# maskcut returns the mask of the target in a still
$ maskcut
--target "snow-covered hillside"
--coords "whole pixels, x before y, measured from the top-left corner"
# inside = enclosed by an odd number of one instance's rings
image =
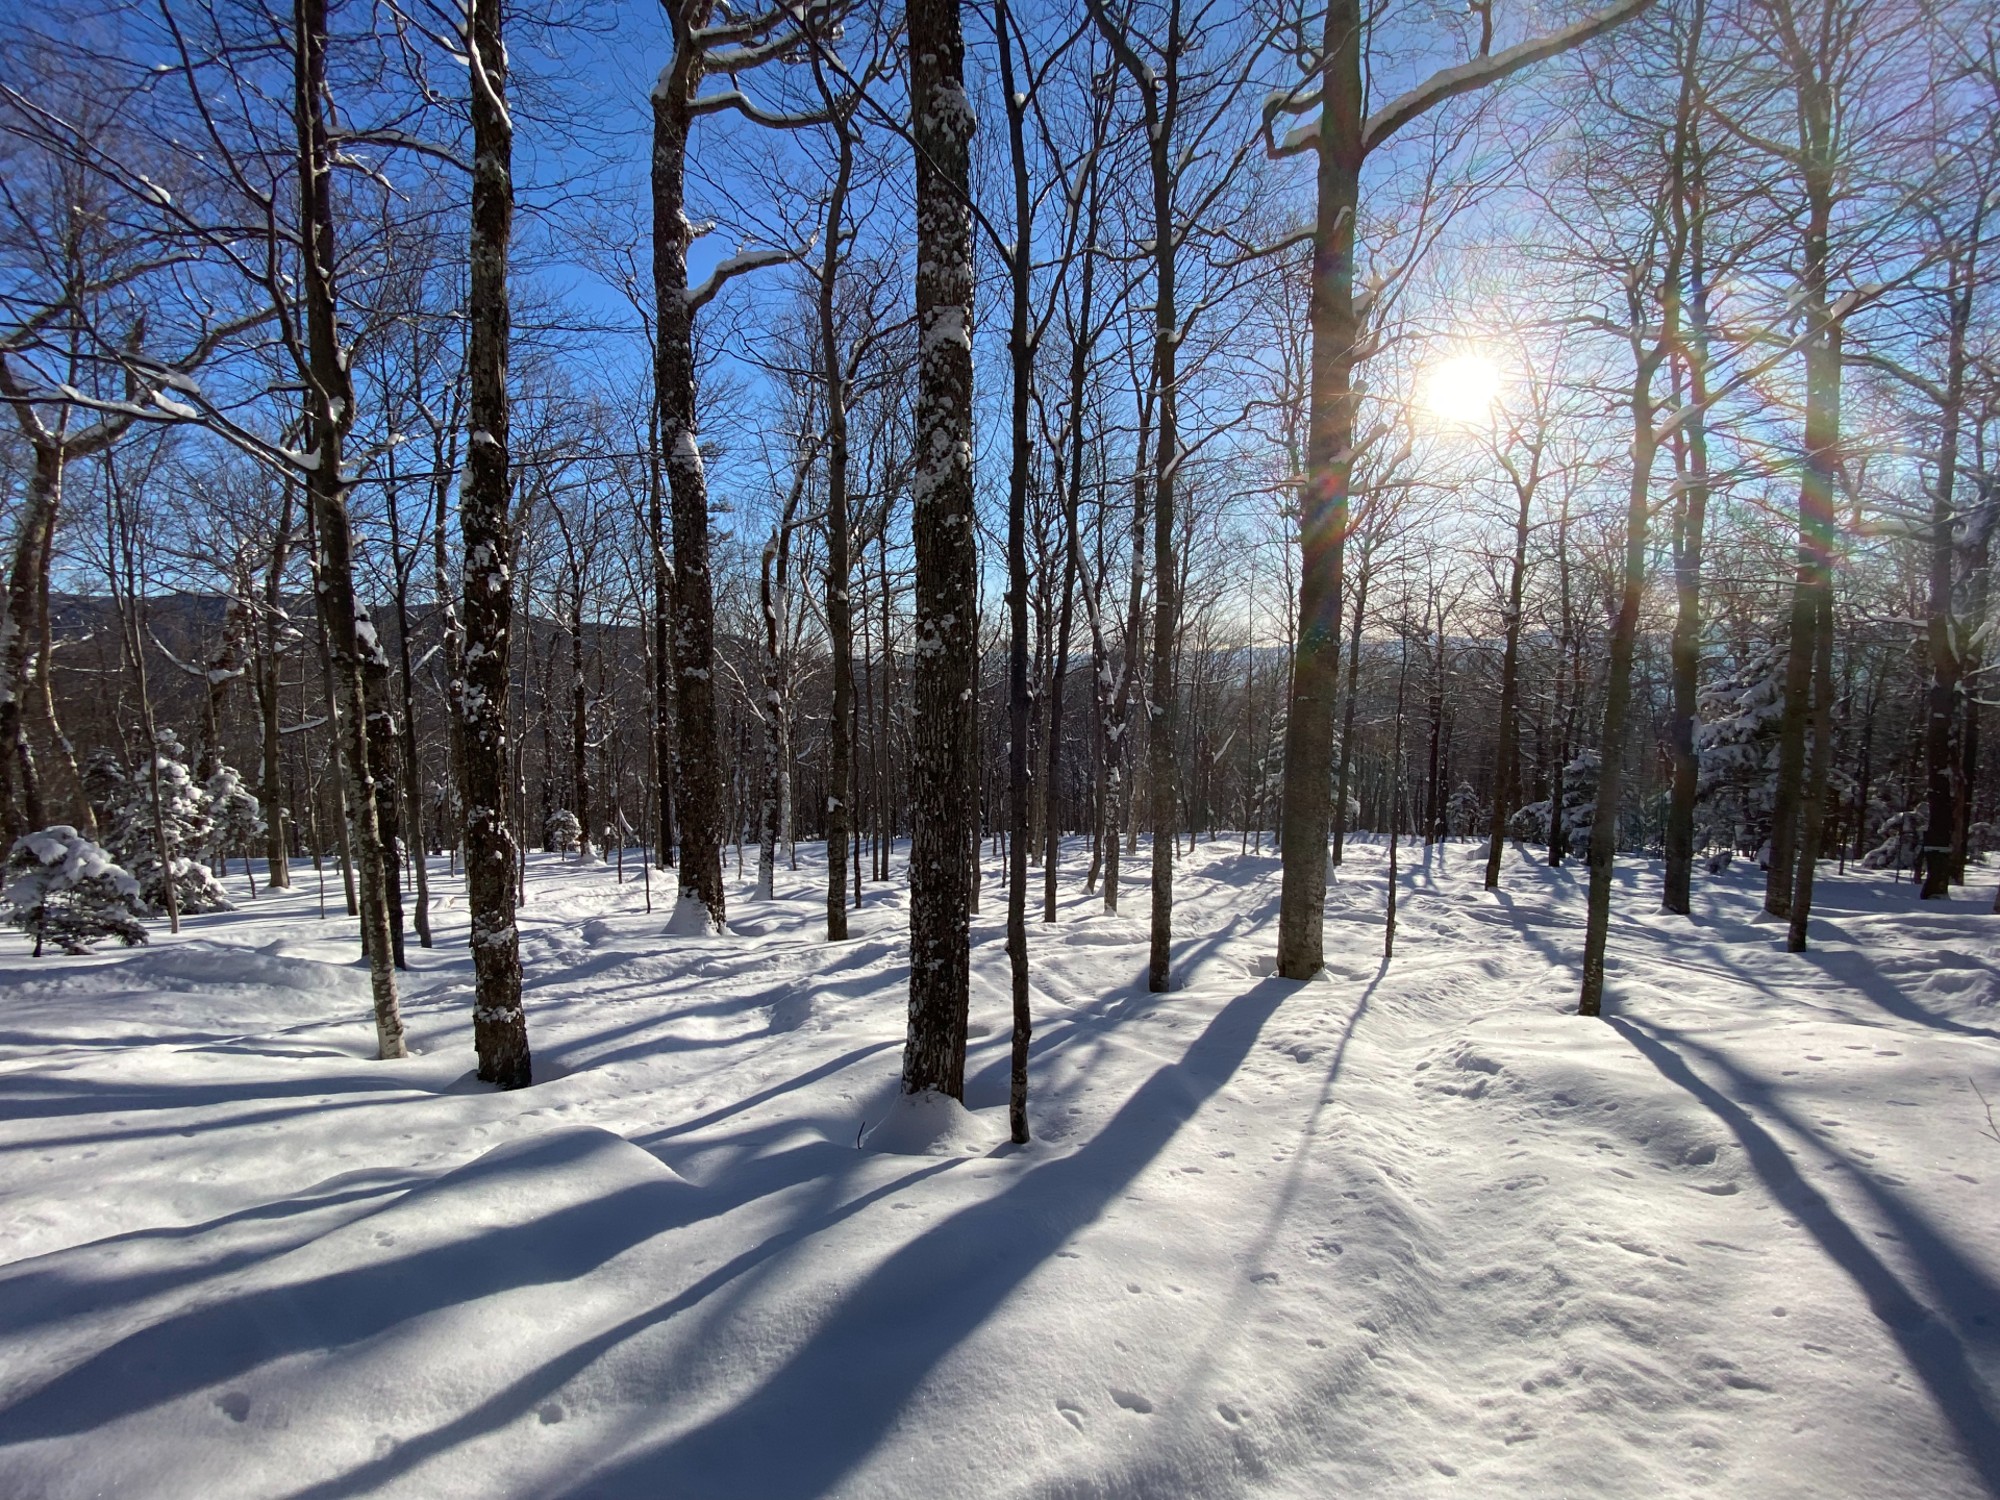
[[[1471,845],[1407,868],[1395,962],[1381,966],[1382,850],[1357,846],[1330,897],[1330,976],[1305,986],[1272,979],[1277,866],[1228,842],[1187,857],[1177,887],[1177,990],[1144,992],[1145,928],[1068,888],[1059,924],[1031,927],[1036,1010],[1031,1147],[1005,1145],[1006,975],[992,862],[976,938],[969,1113],[906,1119],[896,1097],[905,982],[901,893],[871,886],[849,943],[825,946],[817,873],[809,864],[762,904],[737,888],[728,938],[670,938],[608,867],[536,861],[522,931],[538,1086],[501,1096],[472,1083],[463,911],[450,878],[439,949],[413,952],[405,993],[414,1058],[378,1064],[350,922],[320,917],[313,883],[202,919],[142,950],[35,960],[8,934],[0,966],[0,1496],[810,1497],[1177,1496],[1973,1496],[2000,1492],[2000,1144],[2000,951],[1987,895],[1924,905],[1875,874],[1822,880],[1809,956],[1786,956],[1778,928],[1753,922],[1755,871],[1698,881],[1694,922],[1655,915],[1657,870],[1622,871],[1607,1020],[1573,1017],[1581,906],[1575,875],[1515,862],[1501,896],[1483,894]]]

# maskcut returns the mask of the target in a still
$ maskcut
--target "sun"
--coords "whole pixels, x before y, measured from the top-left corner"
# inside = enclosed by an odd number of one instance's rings
[[[1501,384],[1501,372],[1491,359],[1475,353],[1463,353],[1446,358],[1433,366],[1423,380],[1422,403],[1432,416],[1448,424],[1481,428],[1490,422]]]

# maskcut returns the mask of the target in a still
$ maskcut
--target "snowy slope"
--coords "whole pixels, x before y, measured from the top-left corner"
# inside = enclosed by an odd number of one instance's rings
[[[896,1102],[905,977],[901,894],[872,885],[849,942],[829,948],[810,864],[762,904],[736,891],[728,937],[675,937],[608,868],[536,862],[522,925],[538,1086],[499,1097],[472,1084],[462,906],[448,877],[440,948],[414,954],[404,994],[415,1057],[377,1064],[350,922],[319,918],[312,878],[133,953],[35,960],[9,935],[0,974],[0,1496],[954,1497],[1031,1496],[2000,1495],[2000,1146],[1976,1090],[2000,1102],[2000,933],[1985,894],[1923,907],[1876,875],[1825,879],[1813,954],[1794,958],[1755,913],[1754,871],[1701,882],[1694,922],[1657,916],[1657,871],[1623,870],[1608,1020],[1572,1017],[1581,902],[1573,874],[1516,863],[1499,898],[1479,892],[1475,850],[1454,844],[1406,871],[1395,963],[1379,965],[1383,851],[1355,847],[1331,896],[1328,977],[1303,986],[1265,978],[1275,933],[1276,863],[1225,843],[1187,856],[1177,886],[1177,991],[1146,995],[1144,923],[1071,892],[1056,927],[1031,926],[1037,1021],[1030,1148],[1005,1145],[1006,979],[994,865],[976,925],[970,1109],[917,1117]]]

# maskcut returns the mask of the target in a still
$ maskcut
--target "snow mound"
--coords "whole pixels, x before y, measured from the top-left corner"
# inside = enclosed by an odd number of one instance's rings
[[[864,1149],[893,1154],[920,1156],[964,1156],[984,1154],[999,1143],[999,1135],[980,1116],[945,1094],[929,1091],[923,1093],[898,1095],[886,1116],[863,1135]]]
[[[211,992],[217,990],[276,990],[366,1002],[369,992],[367,974],[356,966],[331,964],[307,958],[291,957],[265,950],[247,954],[242,948],[223,944],[191,943],[157,949],[137,961],[143,965],[145,980],[162,989],[186,992]]]
[[[716,935],[716,928],[710,917],[707,909],[698,899],[683,893],[678,899],[666,925],[666,933],[671,936],[686,937],[703,937]]]

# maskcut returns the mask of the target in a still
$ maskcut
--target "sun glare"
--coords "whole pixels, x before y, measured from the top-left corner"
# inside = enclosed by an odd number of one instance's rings
[[[1450,424],[1468,426],[1483,426],[1490,420],[1501,382],[1500,372],[1493,361],[1481,355],[1468,353],[1451,356],[1434,366],[1424,380],[1423,403],[1432,416]]]

